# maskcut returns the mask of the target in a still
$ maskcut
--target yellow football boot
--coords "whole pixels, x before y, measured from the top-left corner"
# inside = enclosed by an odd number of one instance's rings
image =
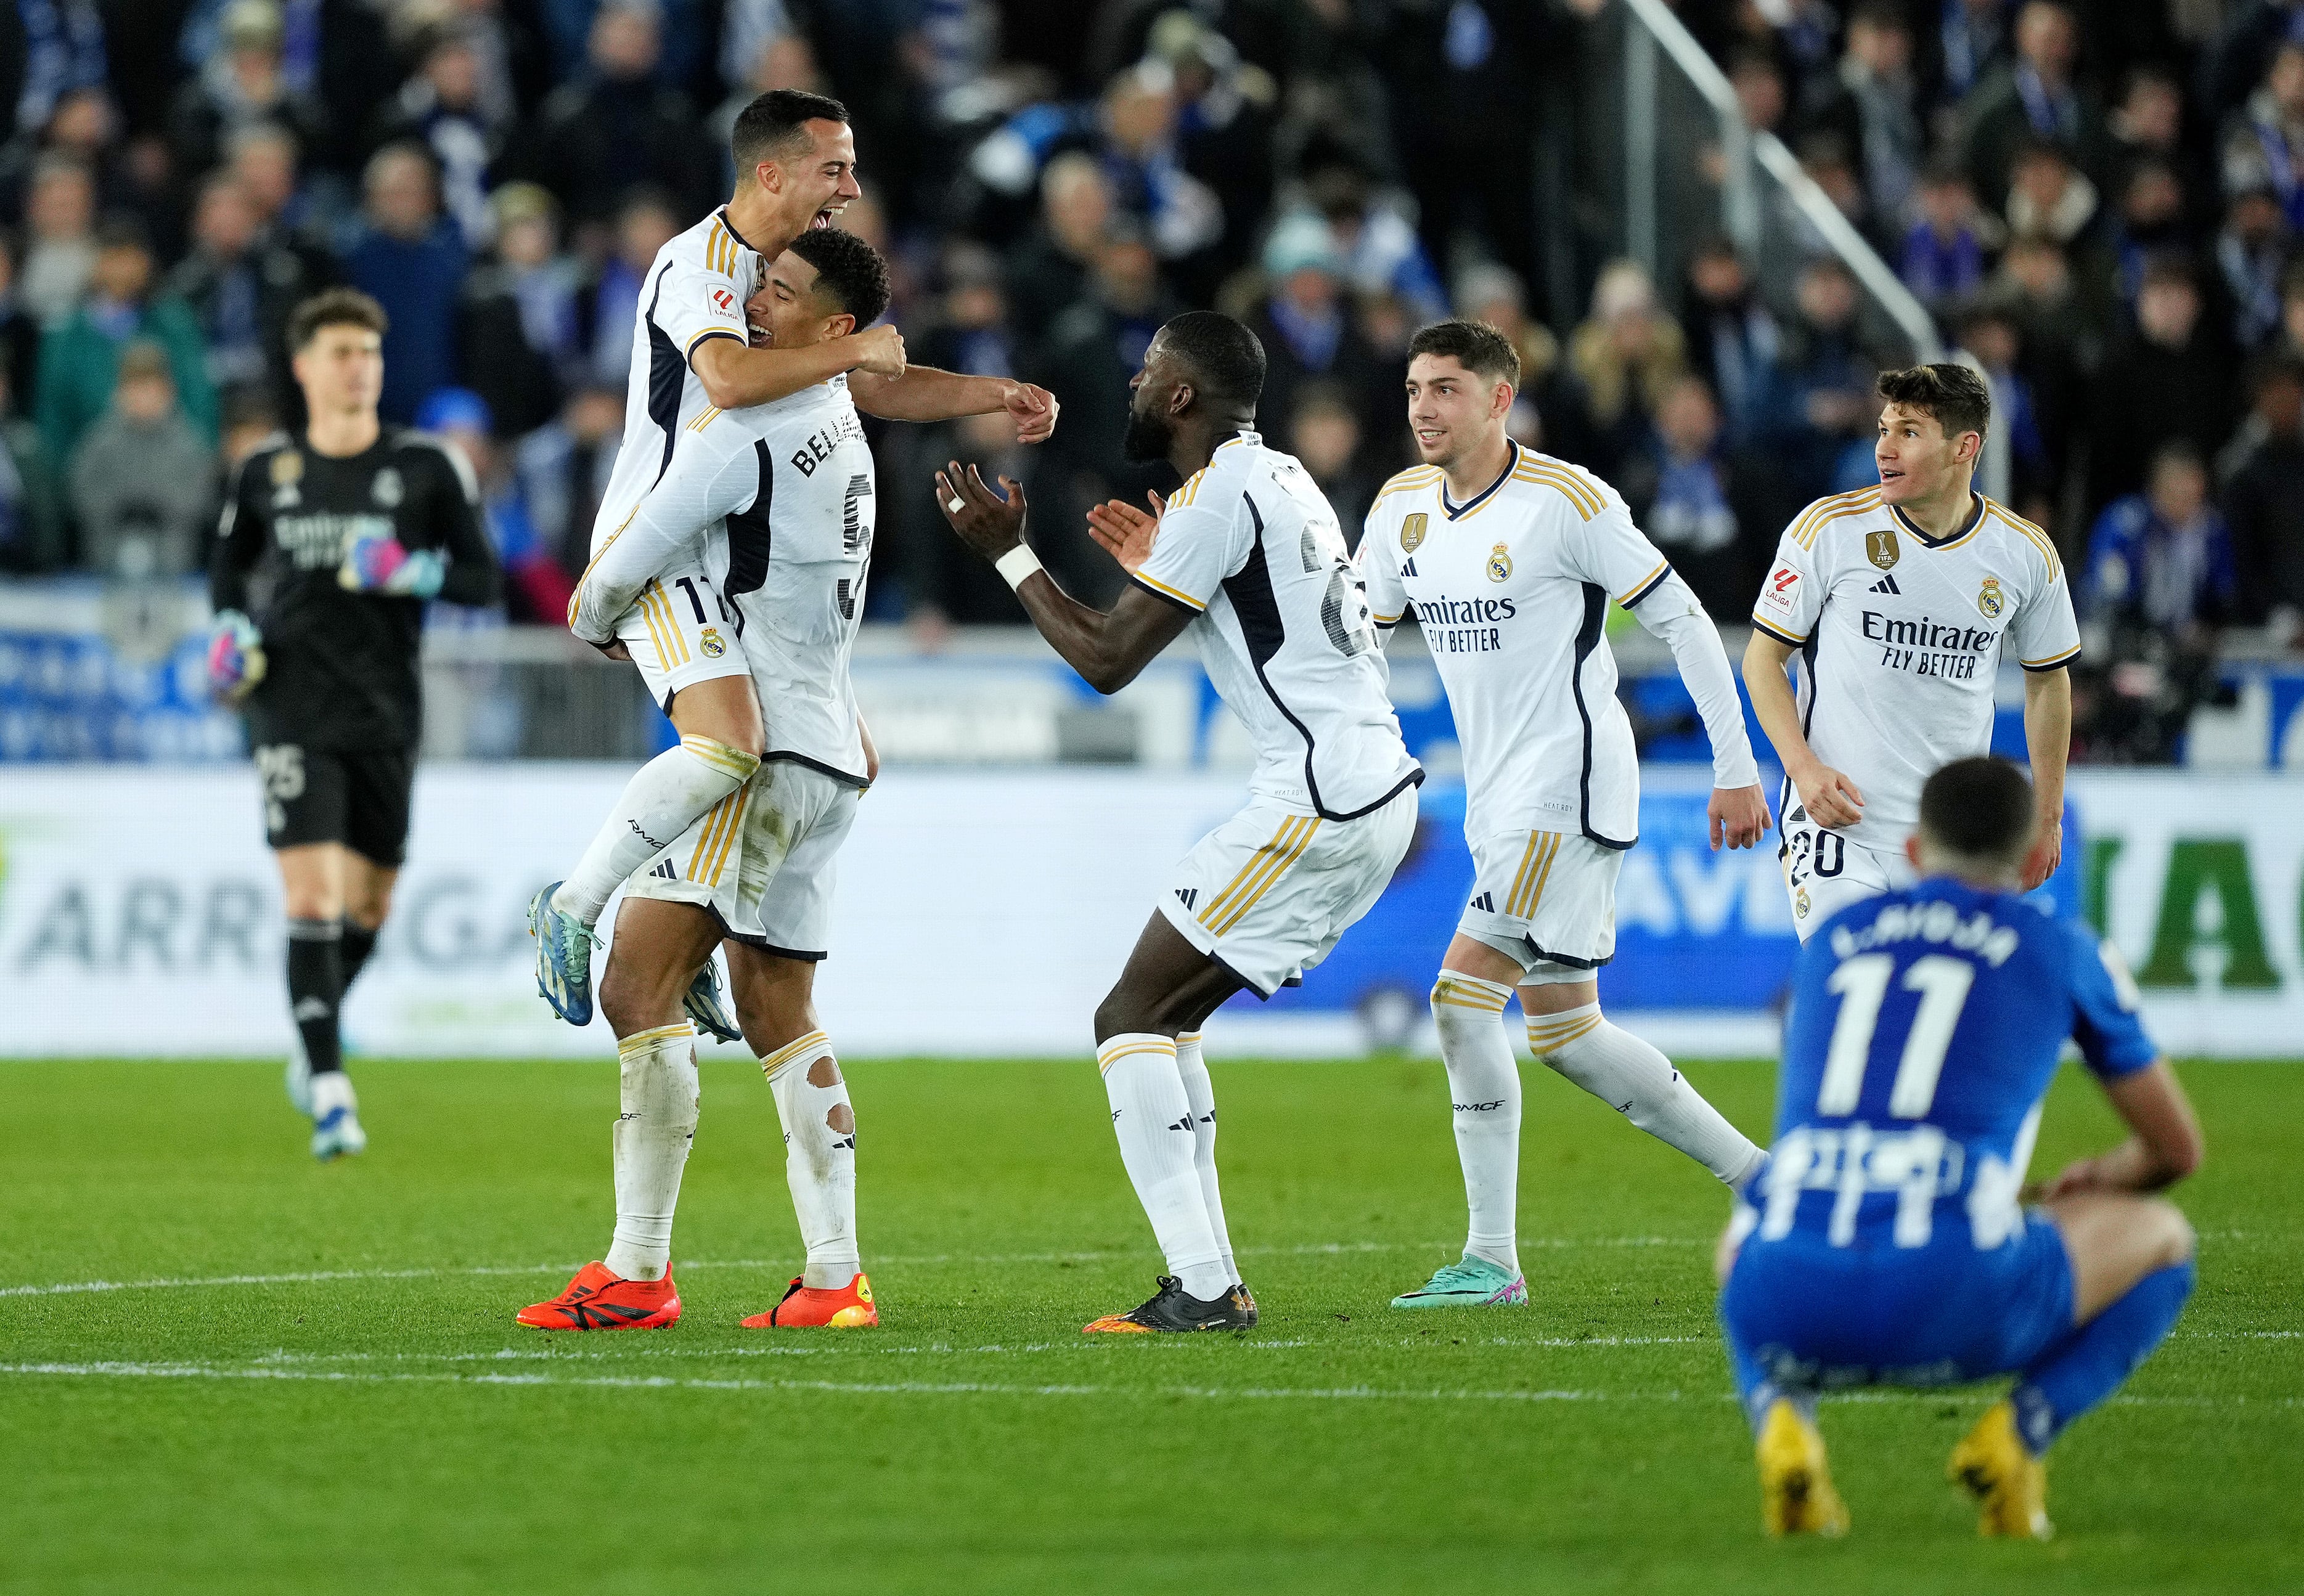
[[[1980,1508],[1980,1536],[2049,1540],[2054,1530],[2046,1512],[2046,1473],[2044,1462],[2029,1452],[2018,1433],[2012,1406],[2004,1400],[1992,1406],[1949,1456],[1947,1476],[1976,1497]]]
[[[1815,1425],[1802,1417],[1792,1401],[1779,1398],[1767,1411],[1756,1447],[1756,1458],[1762,1482],[1764,1527],[1770,1535],[1814,1534],[1836,1537],[1848,1532],[1850,1515],[1830,1480],[1824,1441]]]

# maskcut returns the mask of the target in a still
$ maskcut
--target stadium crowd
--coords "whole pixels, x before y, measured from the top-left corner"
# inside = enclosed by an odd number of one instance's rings
[[[1261,424],[1326,487],[1349,528],[1407,452],[1398,383],[1408,335],[1453,308],[1504,329],[1524,361],[1519,435],[1615,481],[1715,616],[1741,620],[1783,521],[1812,496],[1869,481],[1874,371],[1909,354],[1874,340],[1846,268],[1820,254],[1766,283],[1724,238],[1702,239],[1667,283],[1611,253],[1585,189],[1613,130],[1547,112],[1584,94],[1605,56],[1605,0],[0,0],[0,105],[14,104],[0,190],[0,570],[149,578],[198,569],[228,465],[296,415],[282,332],[293,303],[320,285],[351,283],[387,308],[385,418],[437,429],[467,454],[482,486],[515,620],[559,621],[618,442],[639,280],[657,246],[730,191],[725,130],[750,95],[776,86],[834,92],[854,114],[867,196],[846,217],[898,264],[897,319],[917,361],[1041,382],[1067,407],[1053,443],[1018,452],[997,421],[886,435],[892,484],[960,451],[1028,480],[1047,562],[1076,593],[1107,595],[1116,575],[1079,529],[1087,503],[1165,485],[1120,460],[1127,381],[1153,328],[1180,308],[1213,304],[1249,320],[1272,362]],[[2064,545],[2091,641],[2083,756],[2164,757],[2213,673],[2219,629],[2243,622],[2294,646],[2304,603],[2304,1],[2300,0],[1683,0],[1680,13],[1727,72],[1749,122],[1773,131],[1988,376],[2012,454],[2011,499]],[[1019,618],[1004,585],[951,544],[924,492],[890,494],[873,610],[923,629]],[[1571,229],[1580,303],[1547,303],[1546,229]],[[1559,156],[1573,204],[1539,207],[1539,169]]]

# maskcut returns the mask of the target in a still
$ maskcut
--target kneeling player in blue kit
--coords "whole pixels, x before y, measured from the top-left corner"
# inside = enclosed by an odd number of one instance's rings
[[[1721,1318],[1741,1395],[1756,1433],[1765,1524],[1771,1533],[1844,1533],[1848,1515],[1832,1484],[1814,1414],[1819,1392],[1870,1385],[1943,1386],[2014,1374],[2014,1387],[1952,1450],[1948,1473],[1978,1499],[1983,1535],[2047,1537],[2043,1456],[2063,1428],[2107,1398],[2168,1334],[2194,1284],[2193,1233],[2176,1207],[2150,1196],[2198,1168],[2201,1136],[2181,1087],[2138,1022],[2135,988],[2114,952],[2078,925],[2053,920],[2017,894],[2035,819],[2029,783],[2006,762],[1972,757],[1944,765],[1922,789],[1919,831],[1907,846],[1920,882],[1846,908],[1814,933],[1797,958],[1770,1164],[1743,1188],[1722,1250]],[[2019,1201],[2046,1095],[2068,1035],[2133,1135],[2112,1151],[2071,1165],[2028,1208]]]

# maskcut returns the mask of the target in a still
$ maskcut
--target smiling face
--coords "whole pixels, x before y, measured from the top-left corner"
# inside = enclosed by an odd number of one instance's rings
[[[1410,363],[1405,386],[1410,424],[1421,462],[1447,469],[1484,449],[1492,449],[1499,440],[1515,393],[1511,384],[1483,378],[1453,356],[1419,354]]]
[[[791,349],[805,347],[853,332],[854,317],[827,304],[816,291],[819,274],[815,267],[787,250],[766,267],[761,287],[746,303],[747,324],[752,347]]]
[[[757,181],[771,194],[780,215],[795,228],[828,226],[861,192],[856,176],[856,158],[852,131],[846,123],[818,118],[803,124],[809,144],[760,162],[756,169]]]
[[[1981,434],[1967,432],[1949,439],[1935,416],[1911,406],[1891,402],[1881,412],[1876,452],[1883,501],[1891,504],[1907,503],[1939,494],[1956,486],[1964,469],[1972,466],[1982,442]]]

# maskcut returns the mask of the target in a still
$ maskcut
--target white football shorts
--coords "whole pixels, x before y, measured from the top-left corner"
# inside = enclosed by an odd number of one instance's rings
[[[1306,815],[1274,800],[1258,798],[1200,840],[1174,868],[1157,901],[1160,912],[1194,947],[1231,971],[1264,999],[1317,965],[1378,899],[1414,840],[1417,796],[1411,786],[1368,815],[1340,822]]]
[[[733,618],[733,612],[699,566],[683,564],[651,580],[616,623],[615,638],[624,645],[642,675],[653,701],[669,714],[673,697],[678,690],[703,680],[750,674]]]
[[[693,904],[711,910],[729,937],[779,957],[812,961],[824,958],[828,948],[836,856],[852,823],[860,791],[853,786],[789,760],[770,760],[740,790],[721,801],[624,885],[626,895]]]
[[[1779,859],[1792,902],[1796,933],[1804,942],[1816,927],[1859,900],[1914,884],[1918,875],[1902,853],[1873,849],[1816,824],[1795,800],[1783,823]]]
[[[1603,847],[1580,833],[1515,830],[1470,840],[1476,872],[1472,892],[1459,924],[1459,932],[1518,961],[1522,969],[1519,984],[1567,984],[1588,980],[1613,958],[1615,945],[1614,892],[1624,852]]]

